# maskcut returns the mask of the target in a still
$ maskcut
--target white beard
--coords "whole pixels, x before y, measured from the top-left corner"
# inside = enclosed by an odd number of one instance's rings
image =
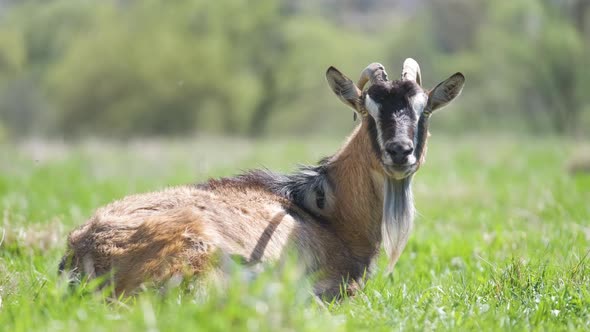
[[[415,211],[413,203],[413,197],[411,189],[411,184],[412,176],[399,180],[386,178],[384,185],[384,195],[382,227],[382,239],[384,248],[389,258],[389,272],[391,272],[404,249],[408,240],[410,232],[413,226]]]

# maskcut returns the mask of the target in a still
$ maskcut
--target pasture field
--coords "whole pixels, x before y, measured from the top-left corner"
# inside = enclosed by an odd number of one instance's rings
[[[297,163],[312,163],[337,149],[341,139],[289,139],[256,141],[204,138],[116,143],[94,141],[72,144],[36,141],[0,146],[0,331],[334,331],[523,330],[590,330],[590,174],[569,175],[565,165],[573,155],[590,151],[590,143],[546,138],[465,137],[453,139],[435,134],[430,140],[427,163],[414,178],[414,192],[419,213],[408,245],[393,273],[385,276],[385,261],[381,258],[378,270],[362,292],[337,304],[319,305],[311,298],[293,263],[270,268],[252,281],[237,269],[226,292],[205,291],[192,280],[162,292],[151,289],[132,299],[109,300],[88,287],[72,291],[59,281],[56,271],[68,232],[87,218],[95,208],[124,195],[158,189],[165,186],[203,181],[209,177],[228,176],[245,169],[263,166],[276,170],[291,171]]]

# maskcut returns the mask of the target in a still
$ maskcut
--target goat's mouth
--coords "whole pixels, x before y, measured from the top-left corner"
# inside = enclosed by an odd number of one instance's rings
[[[383,164],[383,168],[386,175],[391,178],[398,180],[403,179],[415,173],[416,169],[416,163],[411,164],[402,165],[392,164]]]
[[[381,163],[384,171],[387,176],[393,179],[400,180],[405,178],[411,175],[416,172],[417,168],[417,158],[412,154],[398,159],[402,160],[397,160],[392,156],[388,154],[384,154],[382,157]]]

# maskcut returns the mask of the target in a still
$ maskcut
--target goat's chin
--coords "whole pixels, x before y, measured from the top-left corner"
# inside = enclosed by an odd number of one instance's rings
[[[385,173],[388,178],[396,180],[401,180],[406,178],[410,176],[415,173],[416,169],[415,164],[404,166],[399,166],[383,165],[383,168]]]

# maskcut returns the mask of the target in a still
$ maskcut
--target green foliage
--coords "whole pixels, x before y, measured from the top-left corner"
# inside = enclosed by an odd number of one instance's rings
[[[103,5],[92,30],[87,33],[84,39],[76,40],[67,51],[62,60],[53,67],[48,78],[49,92],[62,107],[58,109],[58,121],[61,130],[70,129],[75,134],[93,132],[120,135],[127,133],[185,133],[194,126],[196,112],[199,102],[207,102],[207,83],[214,85],[215,81],[207,82],[207,77],[199,74],[201,67],[196,64],[213,59],[222,59],[214,41],[190,39],[187,26],[167,23],[175,19],[182,21],[184,16],[162,6],[152,10],[154,2],[143,2],[132,9],[118,9],[111,2]],[[223,63],[216,61],[207,64],[213,67],[223,68]]]
[[[408,246],[391,276],[383,274],[387,264],[385,257],[379,261],[377,271],[360,294],[322,310],[311,297],[296,267],[290,263],[272,267],[253,280],[237,268],[226,290],[218,290],[191,281],[163,292],[151,289],[134,299],[108,300],[86,288],[71,293],[57,277],[56,270],[68,231],[81,223],[99,206],[128,194],[158,189],[170,185],[201,181],[210,176],[227,176],[242,169],[263,165],[286,172],[297,162],[310,162],[335,150],[339,142],[330,140],[252,141],[204,138],[192,142],[175,140],[130,142],[125,144],[91,141],[72,146],[48,142],[31,142],[0,147],[0,240],[0,326],[7,331],[119,330],[130,331],[182,331],[186,330],[281,331],[502,330],[588,330],[590,320],[589,193],[590,174],[568,176],[564,167],[563,155],[573,153],[572,141],[500,137],[452,139],[437,135],[430,140],[428,161],[413,181],[419,214]]]
[[[52,132],[67,135],[93,134],[123,136],[156,134],[181,135],[200,130],[259,135],[267,128],[269,116],[286,106],[296,108],[306,96],[317,97],[317,87],[323,87],[322,74],[331,59],[337,58],[340,40],[333,40],[338,31],[329,25],[309,17],[283,16],[278,1],[181,1],[171,6],[168,2],[159,0],[121,2],[113,1],[94,3],[55,0],[43,5],[38,3],[16,6],[6,24],[27,36],[22,41],[10,34],[0,42],[7,46],[21,41],[27,49],[27,65],[19,65],[23,61],[17,50],[3,56],[7,73],[14,67],[25,67],[21,76],[37,82],[30,89],[42,93],[50,106]],[[313,50],[325,48],[319,62]],[[350,36],[345,38],[347,43],[356,43],[361,39]],[[6,110],[16,114],[22,106],[18,105]],[[16,85],[15,81],[9,81],[7,90]],[[15,121],[10,122],[17,127],[22,126]],[[46,7],[43,11],[36,10],[40,6]],[[15,118],[9,114],[5,118]]]
[[[27,0],[7,3],[5,12],[0,18],[0,115],[9,136],[110,136],[185,135],[196,132],[208,132],[255,136],[271,133],[303,134],[332,132],[343,133],[350,127],[350,116],[343,116],[343,108],[326,88],[323,74],[328,66],[335,65],[354,78],[369,62],[383,62],[392,77],[397,77],[403,59],[410,56],[420,61],[427,89],[458,70],[467,76],[466,89],[454,112],[439,123],[439,127],[448,131],[483,130],[523,131],[538,133],[583,134],[590,104],[590,42],[590,7],[582,0],[559,2],[544,0],[509,1],[479,1],[455,0],[442,2],[418,0],[405,11],[386,1],[296,3],[283,0],[166,1],[162,0],[136,1]]]
[[[25,59],[25,52],[23,43],[23,39],[19,32],[14,29],[0,29],[0,45],[4,45],[0,50],[0,78],[5,78],[15,76],[19,71],[23,70]]]
[[[549,6],[543,6],[533,1],[524,2],[518,4],[508,1],[494,7],[494,16],[481,41],[485,45],[495,45],[504,52],[505,61],[498,60],[498,55],[488,51],[487,57],[492,65],[488,67],[490,76],[494,73],[502,80],[512,84],[496,84],[496,88],[503,87],[496,94],[497,100],[502,96],[508,100],[512,100],[510,110],[521,109],[523,114],[536,129],[555,130],[562,133],[575,129],[581,110],[590,100],[580,95],[576,89],[590,86],[590,82],[582,69],[590,64],[590,60],[584,56],[584,37],[570,22],[564,21],[559,12]],[[500,30],[495,27],[504,27]]]

